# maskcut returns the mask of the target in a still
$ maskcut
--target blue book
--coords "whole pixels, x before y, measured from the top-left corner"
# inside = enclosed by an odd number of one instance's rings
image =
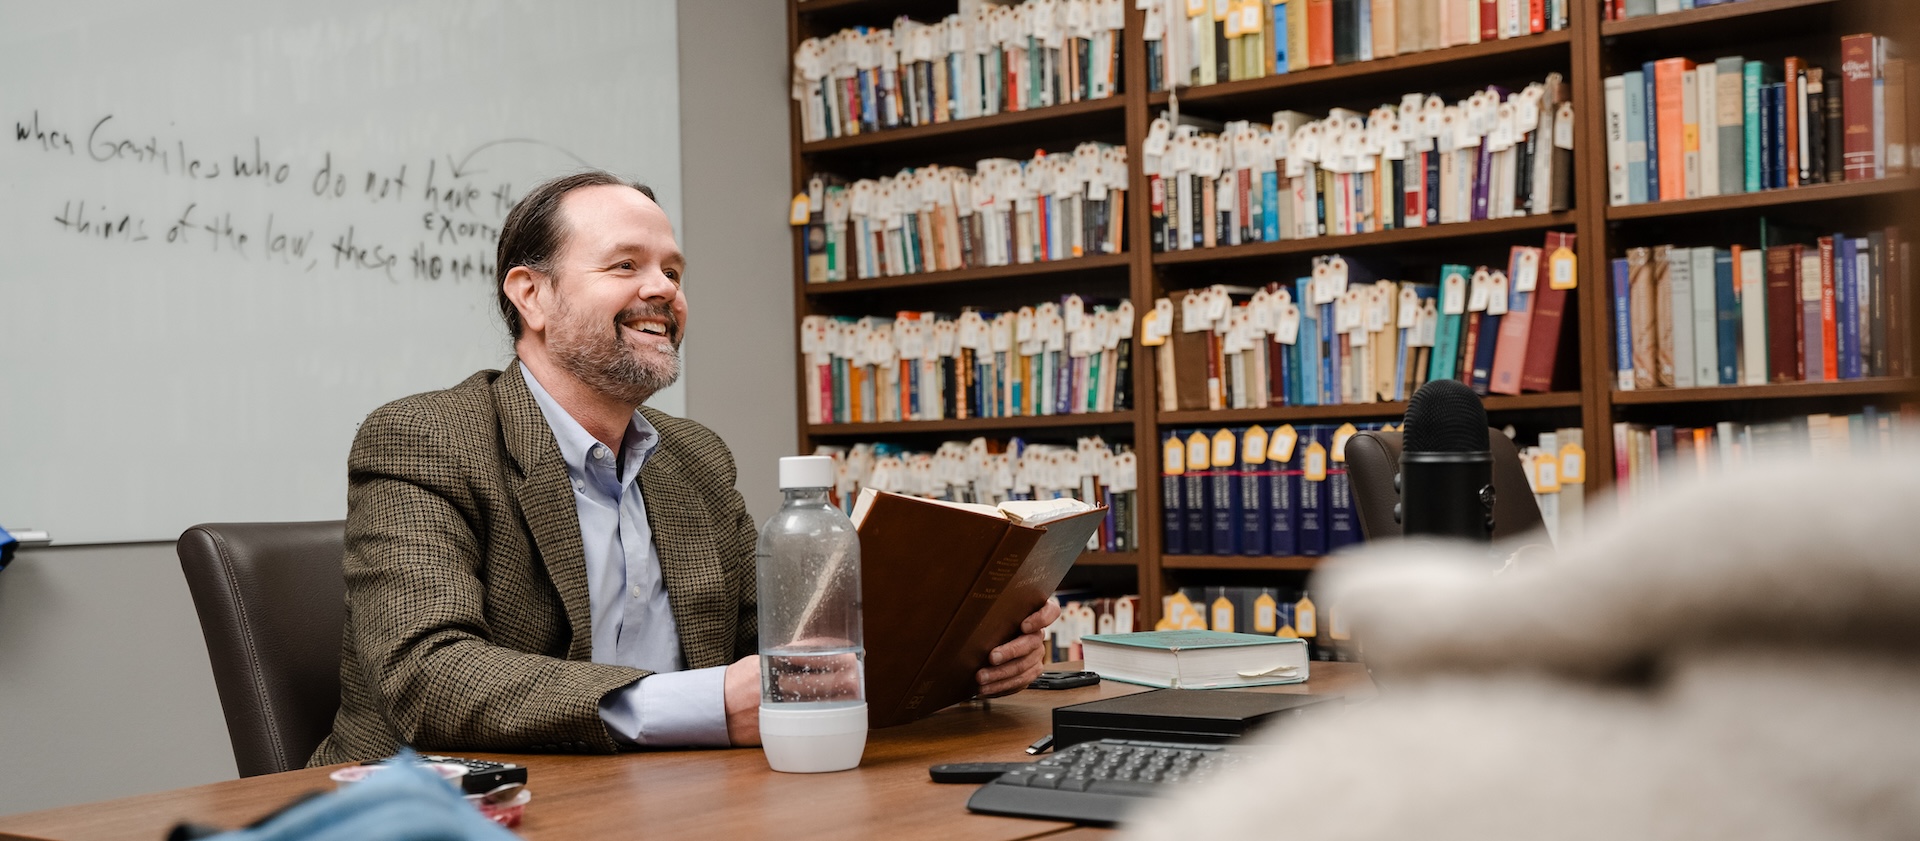
[[[1186,445],[1188,461],[1182,480],[1185,512],[1186,548],[1189,554],[1201,555],[1212,554],[1212,509],[1208,481],[1212,473],[1209,461],[1210,440],[1203,434],[1190,430]],[[1200,452],[1196,456],[1196,446]]]
[[[1163,464],[1161,496],[1163,515],[1162,533],[1164,553],[1172,555],[1186,554],[1185,537],[1184,501],[1182,475],[1185,461],[1183,444],[1184,436],[1180,430],[1174,430],[1167,433],[1163,443],[1163,453],[1170,455],[1175,448],[1181,449],[1176,457],[1180,464],[1180,472],[1173,472],[1166,469],[1171,464]]]
[[[1633,365],[1630,308],[1628,260],[1621,258],[1610,261],[1610,266],[1616,382],[1616,388],[1627,390],[1633,386]]]
[[[1240,459],[1239,506],[1239,554],[1251,556],[1263,556],[1268,554],[1269,533],[1268,526],[1268,507],[1275,475],[1266,457],[1267,434],[1261,427],[1255,426],[1239,432]]]
[[[1475,392],[1483,397],[1489,394],[1491,375],[1500,328],[1504,316],[1482,312],[1474,346],[1470,355],[1470,370],[1468,383]]]
[[[1625,111],[1625,129],[1628,147],[1627,157],[1629,198],[1630,203],[1643,203],[1649,201],[1647,170],[1648,165],[1647,142],[1647,113],[1646,84],[1642,71],[1634,70],[1624,73]]]
[[[1764,91],[1762,120],[1763,126],[1762,142],[1764,167],[1763,177],[1766,189],[1778,189],[1786,187],[1785,88],[1784,83],[1770,83]]]
[[[1857,261],[1858,249],[1854,238],[1836,234],[1833,239],[1835,244],[1834,269],[1836,314],[1838,321],[1838,376],[1843,379],[1857,379],[1863,375],[1859,331],[1861,296],[1859,295]]]
[[[1298,491],[1295,497],[1297,554],[1305,556],[1322,556],[1328,552],[1328,538],[1326,517],[1327,501],[1327,481],[1310,481],[1305,476],[1311,443],[1315,442],[1320,434],[1321,425],[1307,425],[1300,428],[1300,435],[1290,470],[1297,471],[1299,480]]]
[[[1243,501],[1241,496],[1242,466],[1238,432],[1223,429],[1215,432],[1208,485],[1212,555],[1240,555],[1240,532]],[[1233,443],[1223,446],[1220,436],[1224,433]]]
[[[1261,237],[1264,242],[1280,241],[1280,213],[1279,209],[1280,189],[1277,170],[1270,170],[1261,174],[1262,205],[1261,209],[1262,219]],[[1275,9],[1285,9],[1281,5]]]
[[[1318,428],[1316,435],[1328,452],[1329,458],[1326,486],[1326,520],[1327,550],[1329,553],[1363,541],[1349,473],[1344,462],[1333,460],[1336,426],[1326,425]]]
[[[1321,405],[1321,355],[1320,328],[1317,307],[1309,303],[1300,303],[1301,320],[1296,347],[1299,351],[1300,389],[1301,405]],[[1309,301],[1311,280],[1303,278],[1297,281],[1297,302]]]
[[[1731,249],[1714,248],[1713,252],[1714,278],[1716,308],[1718,385],[1738,385],[1738,356],[1742,317],[1734,280],[1734,271]]]
[[[1340,387],[1341,379],[1341,356],[1339,349],[1343,339],[1336,331],[1334,305],[1330,303],[1318,306],[1318,326],[1320,331],[1319,352],[1321,362],[1318,405],[1336,405],[1344,402]]]
[[[1272,40],[1275,74],[1289,73],[1290,68],[1290,58],[1288,52],[1289,41],[1287,24],[1288,6],[1284,3],[1270,5]]]
[[[1644,188],[1649,202],[1660,199],[1659,157],[1656,83],[1655,62],[1649,61],[1644,63],[1641,71],[1642,83],[1643,132],[1646,146],[1645,167],[1646,175]]]
[[[1300,474],[1291,456],[1298,456],[1299,446],[1285,462],[1274,457],[1280,455],[1272,450],[1270,442],[1268,471],[1271,482],[1265,486],[1268,495],[1263,504],[1267,534],[1266,549],[1273,556],[1298,556],[1296,500],[1299,492]],[[1275,430],[1275,435],[1279,436],[1280,430]]]
[[[1757,61],[1746,61],[1743,66],[1743,120],[1745,173],[1744,180],[1745,192],[1757,192],[1764,189],[1762,136],[1764,132],[1760,121],[1763,113],[1762,94],[1768,69],[1764,62]]]

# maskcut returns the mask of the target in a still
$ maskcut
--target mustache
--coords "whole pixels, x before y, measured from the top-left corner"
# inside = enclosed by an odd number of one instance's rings
[[[669,337],[677,341],[681,333],[681,323],[671,307],[663,304],[644,304],[622,310],[615,318],[616,326],[640,318],[650,318],[662,320],[666,323]]]

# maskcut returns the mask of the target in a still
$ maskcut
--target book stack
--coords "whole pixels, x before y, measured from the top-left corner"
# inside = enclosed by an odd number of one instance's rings
[[[1410,94],[1397,105],[1383,105],[1366,114],[1337,108],[1318,121],[1293,110],[1276,113],[1270,126],[1238,121],[1216,126],[1185,118],[1177,125],[1167,116],[1153,121],[1142,149],[1148,177],[1154,251],[1177,251],[1552,213],[1570,208],[1574,110],[1559,74],[1514,93],[1493,87],[1448,106],[1439,96]]]
[[[810,424],[946,420],[1124,411],[1131,407],[1132,305],[1128,302],[1087,304],[1076,294],[1060,300],[998,313],[967,308],[957,315],[903,310],[891,317],[805,316],[801,324],[801,351],[806,360],[807,417]]]
[[[1655,15],[1744,1],[1742,0],[1602,0],[1603,13],[1606,20],[1618,20]]]
[[[1352,404],[1405,400],[1431,379],[1458,379],[1483,395],[1550,391],[1572,385],[1562,351],[1575,279],[1574,233],[1549,232],[1544,247],[1514,246],[1505,266],[1442,265],[1436,283],[1378,279],[1360,263],[1335,255],[1314,258],[1312,276],[1256,289],[1218,285],[1157,301],[1142,321],[1142,344],[1155,350],[1161,408],[1167,411]]]
[[[799,105],[804,142],[809,142],[905,127],[934,124],[1114,96],[1120,90],[1124,0],[1031,0],[1017,5],[978,5],[930,24],[899,17],[892,28],[858,27],[802,41],[794,53],[791,96]]]
[[[1868,404],[1858,413],[1822,413],[1761,422],[1726,421],[1698,426],[1615,422],[1613,429],[1617,496],[1625,507],[1646,499],[1660,490],[1705,476],[1739,469],[1761,460],[1812,456],[1819,459],[1878,458],[1912,451],[1920,439],[1913,425],[1920,420],[1920,410],[1908,403],[1893,410],[1882,410]]]
[[[1270,430],[1257,425],[1240,428],[1170,430],[1162,440],[1162,474],[1163,552],[1176,555],[1321,556],[1363,540],[1345,460],[1345,444],[1358,430],[1391,428],[1382,424],[1282,425]]]
[[[1640,69],[1607,78],[1604,83],[1610,204],[1622,205],[1723,195],[1906,175],[1914,134],[1908,127],[1906,61],[1889,57],[1886,38],[1863,34],[1841,38],[1838,73],[1798,57],[1787,57],[1778,65],[1734,55],[1698,64],[1682,56],[1647,62]]]
[[[1580,539],[1584,532],[1584,487],[1586,479],[1586,463],[1582,428],[1570,427],[1542,433],[1536,445],[1519,448],[1520,460],[1534,495],[1550,540],[1557,545]]]
[[[1095,634],[1130,633],[1145,630],[1141,625],[1142,615],[1139,595],[1102,596],[1088,590],[1061,590],[1053,595],[1062,607],[1060,618],[1043,630],[1046,663],[1084,660],[1080,639]]]
[[[1194,86],[1256,78],[1443,48],[1567,29],[1570,0],[1147,0],[1145,32],[1150,90],[1166,90],[1169,85]]]
[[[1138,550],[1136,455],[1127,444],[1110,445],[1097,436],[1079,438],[1073,447],[1025,442],[1021,438],[947,441],[930,452],[887,443],[862,443],[818,446],[813,454],[836,458],[836,497],[848,511],[864,489],[869,489],[950,502],[991,504],[1013,501],[1071,498],[1107,508],[1106,519],[1098,529],[1088,551],[1127,552]]]
[[[1675,248],[1668,245],[1629,249],[1625,258],[1610,261],[1616,386],[1619,390],[1848,380],[1866,377],[1905,376],[1911,372],[1908,317],[1910,244],[1895,227],[1859,235],[1838,234],[1783,243],[1774,229],[1763,226],[1761,246]]]
[[[1125,248],[1127,163],[1125,147],[1082,142],[1069,154],[1038,153],[1032,160],[992,159],[978,161],[975,169],[933,166],[905,170],[893,176],[850,182],[823,173],[810,179],[806,195],[796,197],[792,222],[809,228],[803,240],[807,283],[819,283],[1069,259],[1088,255],[1121,253]]]

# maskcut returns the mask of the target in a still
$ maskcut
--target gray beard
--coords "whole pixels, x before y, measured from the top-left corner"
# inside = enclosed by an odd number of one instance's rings
[[[551,344],[551,352],[560,365],[596,392],[636,406],[675,382],[680,372],[679,339],[675,339],[671,347],[659,350],[648,348],[636,353],[624,340],[618,322],[596,338],[594,331],[581,324],[582,329],[565,331],[555,336]],[[621,320],[630,318],[632,313],[622,313]],[[561,318],[566,320],[569,314],[562,311]]]

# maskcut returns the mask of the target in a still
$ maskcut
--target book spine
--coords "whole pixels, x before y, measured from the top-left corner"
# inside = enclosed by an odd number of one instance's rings
[[[1718,172],[1718,187],[1721,194],[1733,194],[1746,192],[1744,63],[1740,56],[1719,59],[1716,63],[1716,97],[1715,140],[1717,144]]]
[[[1659,105],[1658,75],[1655,61],[1643,63],[1641,72],[1643,85],[1644,129],[1646,152],[1646,189],[1648,201],[1659,201],[1664,198],[1661,187],[1662,181],[1661,169],[1664,162],[1662,157],[1660,124],[1662,120]]]
[[[1669,309],[1673,386],[1683,388],[1708,384],[1696,382],[1694,327],[1696,323],[1694,314],[1692,249],[1675,248],[1668,251]]]
[[[1625,76],[1613,76],[1606,79],[1604,85],[1605,116],[1606,122],[1609,201],[1611,205],[1618,206],[1630,203],[1631,199],[1628,185],[1629,169],[1627,142]]]
[[[1775,383],[1800,381],[1801,323],[1799,268],[1792,246],[1776,245],[1766,249],[1766,296],[1769,380]]]
[[[1685,163],[1687,150],[1684,140],[1684,73],[1692,67],[1691,62],[1683,58],[1668,58],[1654,62],[1656,131],[1657,135],[1660,200],[1674,200],[1686,197]]]
[[[1718,340],[1718,306],[1716,293],[1715,260],[1713,249],[1699,246],[1689,251],[1692,264],[1693,297],[1692,304],[1694,348],[1694,383],[1699,386],[1719,385]]]
[[[1647,173],[1648,161],[1648,114],[1643,72],[1635,70],[1622,75],[1625,129],[1625,152],[1628,203],[1637,204],[1657,199],[1657,194],[1649,194]]]
[[[1763,171],[1763,133],[1761,99],[1761,92],[1764,85],[1764,63],[1757,61],[1744,62],[1742,77],[1742,99],[1744,150],[1742,157],[1744,169],[1743,183],[1745,192],[1757,192],[1764,188]]]
[[[1873,69],[1874,47],[1872,34],[1848,35],[1841,40],[1841,51],[1843,95],[1843,164],[1847,181],[1867,180],[1873,178],[1877,163],[1873,131]]]
[[[1617,258],[1609,262],[1616,381],[1615,388],[1620,391],[1629,391],[1635,388],[1630,310],[1630,272],[1629,261],[1624,258]]]
[[[1734,269],[1733,253],[1726,249],[1713,249],[1714,296],[1716,303],[1718,385],[1736,385],[1738,381],[1741,314]]]

